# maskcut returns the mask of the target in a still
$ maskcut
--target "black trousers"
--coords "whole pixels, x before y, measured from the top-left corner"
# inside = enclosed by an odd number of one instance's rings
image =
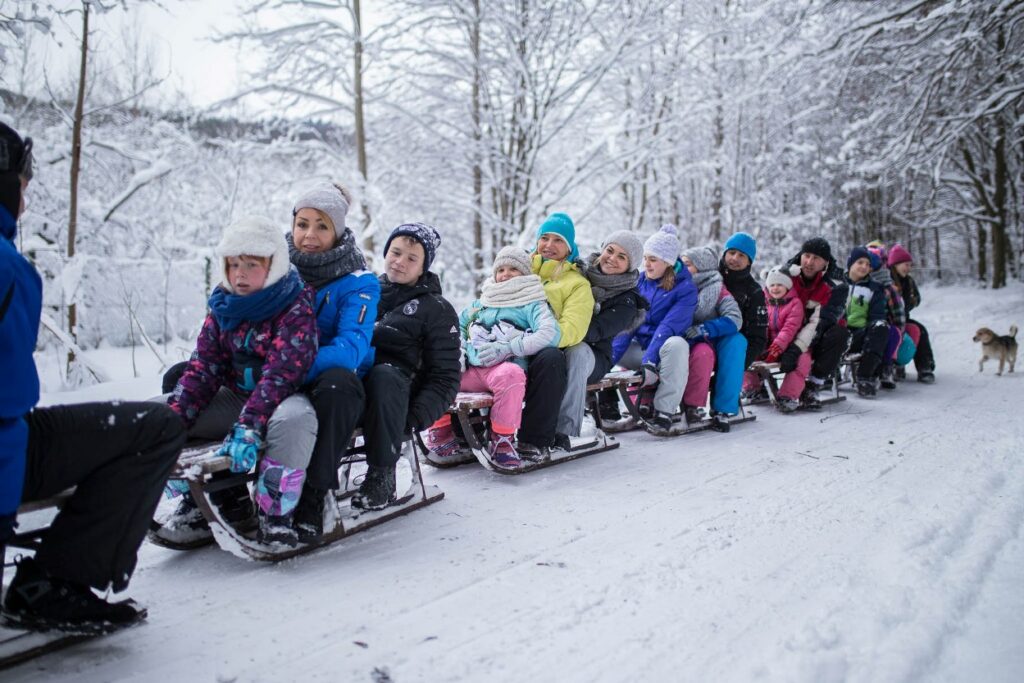
[[[888,324],[874,324],[867,327],[853,330],[850,347],[850,352],[860,352],[862,356],[857,368],[857,377],[862,378],[873,378],[879,375],[888,340]]]
[[[332,368],[323,372],[312,382],[302,388],[309,397],[316,412],[318,423],[318,433],[312,456],[306,472],[306,486],[322,490],[339,488],[338,469],[353,434],[363,414],[365,398],[363,383],[354,372],[340,368]]]
[[[811,371],[811,376],[824,380],[832,376],[836,371],[849,345],[850,339],[850,331],[844,326],[836,324],[826,330],[814,343],[810,348],[813,361]]]
[[[165,372],[162,378],[162,393],[167,394],[173,392],[179,380],[184,373],[188,363],[187,360],[171,365]]]
[[[548,347],[544,349],[529,359],[527,373],[525,400],[521,426],[518,433],[518,440],[540,447],[550,447],[554,440],[560,406],[567,382],[567,365],[564,353],[560,349]]]
[[[914,358],[915,367],[918,372],[934,372],[935,368],[935,362],[929,334],[925,326],[918,321],[912,319],[907,321],[916,324],[920,330],[920,336]]]
[[[138,548],[142,543],[166,481],[186,440],[185,424],[167,406],[146,402],[77,404],[36,409],[27,416],[28,442],[23,502],[47,498],[75,485],[75,493],[56,517],[35,556],[42,568],[53,576],[102,590],[112,586],[114,591],[124,590],[136,566]]]
[[[365,391],[365,406],[363,420],[363,433],[367,451],[367,465],[379,468],[394,467],[400,458],[402,442],[411,434],[405,428],[408,415],[411,386],[411,378],[393,365],[382,364],[373,366],[362,381]]]

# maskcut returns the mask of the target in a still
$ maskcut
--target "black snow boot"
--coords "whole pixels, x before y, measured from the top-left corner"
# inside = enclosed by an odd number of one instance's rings
[[[302,494],[294,511],[293,525],[298,535],[298,540],[303,543],[309,543],[319,540],[324,532],[324,523],[325,501],[330,492],[305,485]]]
[[[277,544],[293,547],[297,546],[299,542],[299,536],[295,528],[292,514],[279,516],[267,515],[260,509],[258,517],[257,542],[268,545]]]
[[[877,393],[877,380],[870,378],[864,378],[856,380],[856,389],[859,396],[866,398],[874,398]]]
[[[395,466],[379,467],[370,466],[359,489],[353,496],[351,500],[352,507],[367,510],[379,510],[385,508],[397,499]]]
[[[646,421],[645,425],[648,432],[656,436],[670,436],[673,428],[673,421],[672,416],[666,413],[656,411],[654,415]]]
[[[731,426],[728,413],[712,412],[710,429],[717,432],[726,433],[730,432]]]
[[[602,420],[614,422],[623,418],[619,406],[618,394],[616,390],[612,389],[610,390],[604,390],[599,393],[599,397],[597,405]]]
[[[815,411],[821,410],[823,406],[818,396],[818,386],[812,382],[807,382],[799,398],[800,406],[802,410]]]
[[[135,624],[146,618],[148,612],[130,600],[112,603],[98,597],[86,586],[50,576],[31,558],[23,558],[18,561],[16,574],[7,592],[4,605],[4,616],[7,623],[19,628],[44,631],[52,629],[72,633],[91,635],[107,633]]]
[[[242,484],[210,493],[208,498],[217,508],[221,517],[227,522],[240,529],[250,528],[253,524],[255,515],[255,509],[247,484]],[[211,477],[211,481],[215,481],[219,478],[216,474]]]
[[[207,540],[212,540],[213,536],[208,523],[189,492],[183,493],[178,505],[174,512],[160,524],[160,528],[155,530],[154,534],[160,538],[175,544],[198,544]]]
[[[896,380],[894,367],[891,365],[886,365],[881,370],[880,380],[881,388],[889,390],[892,390],[896,388]]]

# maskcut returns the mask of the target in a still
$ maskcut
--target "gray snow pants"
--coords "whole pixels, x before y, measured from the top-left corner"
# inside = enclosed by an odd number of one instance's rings
[[[566,388],[559,410],[556,432],[568,436],[579,436],[585,411],[586,395],[586,386],[595,364],[595,356],[588,343],[580,343],[563,349],[567,364],[567,381]]]
[[[678,412],[688,377],[689,363],[689,344],[683,337],[673,336],[666,340],[660,350],[660,362],[658,366],[659,381],[654,398],[654,407],[656,411],[671,415]],[[617,363],[623,367],[634,370],[641,368],[644,349],[634,340]]]

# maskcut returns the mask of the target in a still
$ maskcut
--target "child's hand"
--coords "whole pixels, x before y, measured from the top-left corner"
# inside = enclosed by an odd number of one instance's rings
[[[261,439],[258,432],[243,425],[236,423],[231,432],[226,438],[222,446],[218,451],[217,455],[227,455],[231,457],[231,463],[230,470],[237,473],[249,471],[256,464],[259,451],[262,446]]]
[[[660,382],[660,377],[655,365],[651,363],[644,363],[636,372],[637,376],[641,378],[641,387],[645,388],[653,386]]]
[[[709,340],[709,332],[706,326],[702,324],[691,326],[684,334],[685,338],[692,343]]]
[[[483,367],[490,367],[498,364],[506,360],[512,356],[511,345],[507,342],[490,342],[477,347],[477,357]]]
[[[772,363],[778,361],[783,352],[782,348],[773,342],[768,348],[765,357],[765,362]]]
[[[791,344],[781,355],[779,359],[780,365],[780,370],[787,373],[795,370],[801,353],[800,348],[795,344]]]

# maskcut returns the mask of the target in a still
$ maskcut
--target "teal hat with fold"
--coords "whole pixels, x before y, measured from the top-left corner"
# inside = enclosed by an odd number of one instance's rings
[[[555,234],[561,237],[568,244],[570,251],[567,260],[571,262],[578,260],[579,252],[575,242],[575,230],[573,221],[566,213],[557,212],[548,216],[539,227],[536,234],[536,240],[545,234]]]

